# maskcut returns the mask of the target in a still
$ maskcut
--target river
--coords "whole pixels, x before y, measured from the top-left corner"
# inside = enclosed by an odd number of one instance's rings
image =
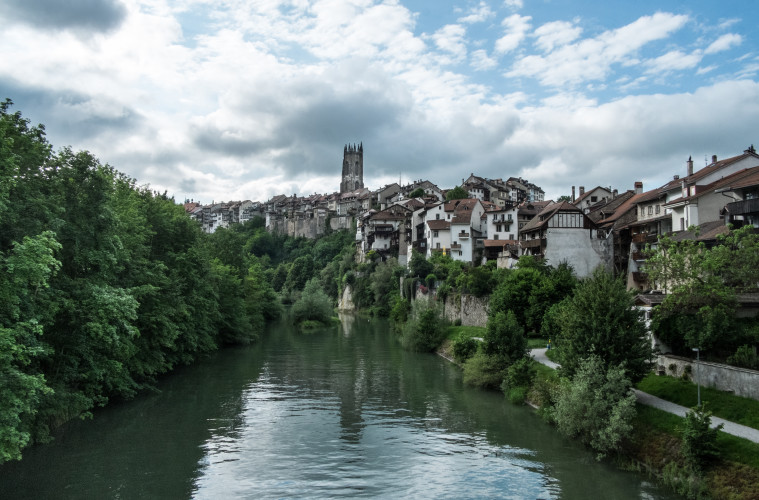
[[[26,450],[22,461],[0,465],[0,497],[9,499],[82,498],[147,498],[166,499],[379,497],[384,498],[666,499],[675,497],[639,476],[593,460],[593,454],[561,436],[526,407],[512,405],[500,394],[463,386],[459,369],[436,355],[404,352],[384,321],[347,316],[339,326],[302,334],[284,322],[274,325],[258,345],[226,349],[190,367],[183,367],[161,380],[157,391],[96,411],[94,419],[69,423],[57,431],[53,442]]]

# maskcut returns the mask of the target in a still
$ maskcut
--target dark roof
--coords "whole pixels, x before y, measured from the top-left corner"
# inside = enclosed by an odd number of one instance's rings
[[[450,222],[445,220],[431,220],[427,222],[427,224],[431,230],[443,230],[450,229]]]
[[[702,187],[697,187],[696,194],[690,196],[677,198],[665,204],[665,206],[669,206],[692,200],[713,192],[720,189],[730,187],[733,183],[737,183],[747,178],[753,179],[748,185],[759,182],[759,166],[748,169],[741,170],[720,179]]]
[[[729,233],[729,228],[725,224],[723,220],[718,220],[699,225],[697,232],[687,230],[670,233],[670,237],[675,241],[693,240],[698,241],[706,241],[715,240],[718,235]]]
[[[596,187],[584,192],[583,194],[578,197],[574,200],[573,204],[577,204],[581,201],[586,198],[594,191],[598,189],[602,189],[609,192],[610,194],[613,190],[600,186],[596,186]]]
[[[755,153],[749,152],[747,149],[743,154],[714,162],[695,172],[691,175],[676,179],[670,181],[662,187],[663,190],[668,191],[679,187],[682,181],[685,181],[686,185],[690,185],[715,172],[732,164],[750,157],[753,157],[759,160],[759,156]]]
[[[486,239],[484,242],[484,247],[504,247],[508,245],[514,246],[518,245],[518,240],[490,240]]]

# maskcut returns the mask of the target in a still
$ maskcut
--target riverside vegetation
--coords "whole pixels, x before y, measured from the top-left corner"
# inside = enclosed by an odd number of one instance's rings
[[[434,351],[444,344],[463,367],[464,381],[477,387],[502,390],[513,403],[528,401],[563,434],[584,442],[601,457],[609,456],[648,470],[687,496],[712,495],[751,499],[759,480],[759,465],[746,457],[759,456],[759,448],[726,441],[708,430],[709,412],[695,412],[685,421],[636,406],[629,389],[649,372],[652,354],[640,319],[622,282],[601,270],[580,282],[566,263],[554,267],[524,256],[514,270],[496,270],[494,263],[472,267],[437,253],[429,259],[414,252],[407,268],[370,251],[365,262],[356,263],[353,232],[330,232],[315,241],[269,233],[260,218],[206,235],[171,198],[142,186],[85,152],[54,151],[45,139],[43,126],[31,126],[7,101],[0,107],[0,340],[0,401],[0,461],[20,458],[23,446],[47,440],[51,429],[72,418],[89,416],[94,408],[152,387],[156,377],[224,345],[256,341],[268,321],[278,316],[283,304],[292,304],[294,320],[306,327],[331,322],[335,303],[345,287],[350,285],[355,306],[367,314],[391,318],[402,345],[415,351]],[[447,295],[464,293],[490,297],[488,328],[476,329],[445,325],[440,304]],[[557,373],[529,359],[528,342],[550,338],[562,369]],[[738,333],[722,349],[750,359],[746,345],[757,342],[756,322],[737,323]],[[747,249],[757,249],[756,237],[745,231],[733,233],[729,252],[717,262],[740,261]],[[677,340],[677,306],[664,308],[656,327]],[[716,442],[720,456],[702,455],[689,442]],[[702,311],[694,305],[680,309],[681,316],[698,319]],[[666,257],[679,255],[677,249],[664,245],[663,268],[672,269]],[[711,260],[703,266],[717,276],[710,284],[719,286],[719,269]],[[681,345],[701,340],[691,327]],[[410,300],[418,287],[427,293],[428,300]],[[723,317],[717,304],[710,333]],[[696,264],[705,248],[683,259]]]

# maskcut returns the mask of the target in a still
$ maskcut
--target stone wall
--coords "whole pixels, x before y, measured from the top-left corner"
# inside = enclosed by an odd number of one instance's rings
[[[489,296],[479,298],[472,295],[467,295],[451,293],[446,298],[444,305],[445,318],[452,322],[460,319],[463,326],[478,326],[483,327],[487,326],[488,312]]]
[[[759,371],[752,370],[714,363],[701,361],[697,363],[691,359],[670,355],[660,355],[657,359],[657,369],[659,373],[679,377],[690,371],[690,379],[695,383],[699,383],[703,386],[710,387],[723,391],[729,391],[739,396],[759,400]]]

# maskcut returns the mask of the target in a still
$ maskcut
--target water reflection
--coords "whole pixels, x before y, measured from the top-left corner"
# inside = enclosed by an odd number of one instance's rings
[[[22,463],[0,466],[0,490],[6,498],[292,498],[296,497],[541,498],[669,498],[663,493],[635,476],[595,462],[591,454],[559,436],[528,409],[507,404],[502,395],[463,387],[459,370],[435,355],[421,355],[402,351],[384,322],[344,316],[340,325],[305,334],[281,323],[256,347],[229,350],[161,381],[160,392],[98,412],[95,421],[73,423],[62,430],[53,444],[31,449]]]

